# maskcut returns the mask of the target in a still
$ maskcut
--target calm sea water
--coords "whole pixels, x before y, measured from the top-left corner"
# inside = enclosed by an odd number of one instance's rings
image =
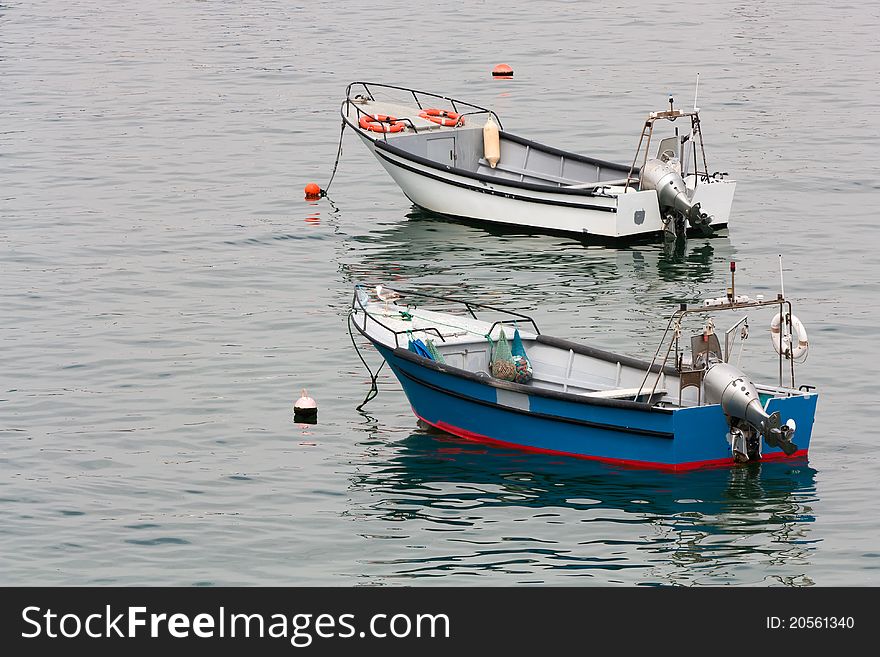
[[[5,584],[344,585],[515,584],[590,585],[859,585],[880,583],[876,401],[880,274],[877,227],[879,6],[744,2],[679,5],[526,2],[442,4],[309,2],[70,2],[0,4],[0,549],[0,582]],[[669,475],[479,447],[418,426],[395,379],[382,374],[379,396],[359,414],[368,381],[345,330],[346,310],[354,281],[383,281],[479,296],[532,312],[546,332],[638,355],[650,353],[674,304],[723,292],[730,258],[738,262],[738,288],[774,294],[779,251],[786,254],[786,290],[809,331],[812,351],[798,378],[821,389],[810,462]],[[651,244],[619,249],[588,247],[567,238],[503,234],[419,214],[350,133],[329,200],[304,202],[305,182],[326,183],[336,154],[341,96],[350,80],[367,79],[436,90],[494,107],[510,130],[578,152],[628,162],[646,112],[664,107],[668,92],[688,106],[698,71],[709,164],[739,180],[730,235],[693,241],[676,253]],[[293,424],[290,408],[303,386],[320,402],[318,426]],[[744,357],[774,363],[763,323],[754,326]],[[492,80],[488,72],[500,61],[514,66],[514,80]]]

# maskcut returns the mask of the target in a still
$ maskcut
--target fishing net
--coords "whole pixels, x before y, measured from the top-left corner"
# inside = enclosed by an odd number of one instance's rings
[[[532,367],[527,355],[517,327],[515,331],[511,347],[512,359],[516,369],[516,374],[515,381],[519,383],[526,383],[532,379]]]
[[[515,328],[515,330],[512,342],[511,349],[512,356],[518,356],[526,360],[528,360],[525,349],[522,342],[518,328]]]
[[[495,378],[520,383],[526,383],[532,379],[532,368],[525,351],[518,329],[515,330],[512,347],[502,327],[499,338],[493,345],[490,371]]]
[[[426,345],[427,349],[431,356],[434,361],[445,364],[445,359],[439,351],[431,339],[427,339]]]
[[[508,381],[514,381],[516,374],[515,368],[512,362],[508,360],[494,360],[491,365],[491,369],[492,375],[496,378]]]
[[[490,371],[495,378],[522,383],[526,383],[532,379],[532,369],[527,357],[517,328],[514,334],[513,347],[509,342],[502,326],[499,339],[493,344]]]
[[[493,361],[509,361],[512,357],[511,349],[505,333],[503,327],[501,327],[499,339],[495,343],[492,358]]]
[[[509,381],[513,381],[515,377],[515,369],[511,361],[512,356],[508,340],[502,326],[500,333],[499,339],[494,343],[489,335],[486,336],[490,344],[490,373],[496,378]]]

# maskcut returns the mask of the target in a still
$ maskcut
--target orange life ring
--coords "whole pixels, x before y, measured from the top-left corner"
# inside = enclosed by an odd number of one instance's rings
[[[366,130],[383,133],[395,133],[403,131],[406,126],[404,122],[395,117],[386,115],[362,115],[359,121],[360,127]]]
[[[419,116],[423,118],[446,127],[453,127],[463,124],[463,118],[457,113],[453,111],[434,108],[429,108],[420,112]]]

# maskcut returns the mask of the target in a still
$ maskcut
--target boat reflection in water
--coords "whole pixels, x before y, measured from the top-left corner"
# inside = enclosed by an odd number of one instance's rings
[[[810,538],[810,528],[815,519],[811,506],[816,500],[815,471],[804,460],[677,473],[628,469],[576,459],[532,454],[469,443],[427,427],[359,462],[351,487],[353,507],[348,514],[364,525],[362,535],[380,543],[368,547],[364,575],[385,578],[436,578],[444,583],[643,584],[777,584],[799,586],[814,584],[809,577],[811,554],[819,540]]]
[[[457,296],[467,296],[468,291],[482,297],[502,289],[505,296],[520,286],[526,294],[537,289],[542,297],[551,290],[554,298],[562,300],[569,296],[583,300],[584,292],[619,292],[629,290],[633,280],[642,281],[644,291],[656,290],[656,298],[667,305],[665,282],[681,282],[698,297],[708,283],[714,288],[725,284],[726,263],[736,258],[736,252],[725,232],[711,238],[683,240],[662,244],[645,244],[617,248],[585,245],[573,238],[525,233],[495,225],[475,226],[438,219],[435,215],[414,208],[406,215],[407,220],[376,227],[366,234],[352,236],[343,241],[338,258],[347,282],[368,280],[401,281],[421,281],[434,276],[440,284],[447,278],[454,282]]]

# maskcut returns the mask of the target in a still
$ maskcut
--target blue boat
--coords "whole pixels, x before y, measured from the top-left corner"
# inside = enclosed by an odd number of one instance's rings
[[[378,350],[400,382],[416,416],[425,423],[464,439],[536,452],[565,455],[633,467],[680,470],[731,465],[744,462],[805,458],[808,452],[818,395],[813,386],[795,386],[795,363],[805,358],[808,347],[806,332],[782,294],[771,300],[736,295],[732,286],[726,296],[691,307],[683,304],[672,314],[652,360],[642,360],[560,338],[543,335],[531,316],[484,304],[423,293],[357,285],[355,289],[349,321]],[[770,327],[778,358],[778,379],[773,383],[755,383],[730,360],[748,337],[748,316],[743,316],[722,334],[715,331],[714,316],[719,312],[777,310]],[[685,339],[685,332],[692,323],[699,321],[700,329]]]

